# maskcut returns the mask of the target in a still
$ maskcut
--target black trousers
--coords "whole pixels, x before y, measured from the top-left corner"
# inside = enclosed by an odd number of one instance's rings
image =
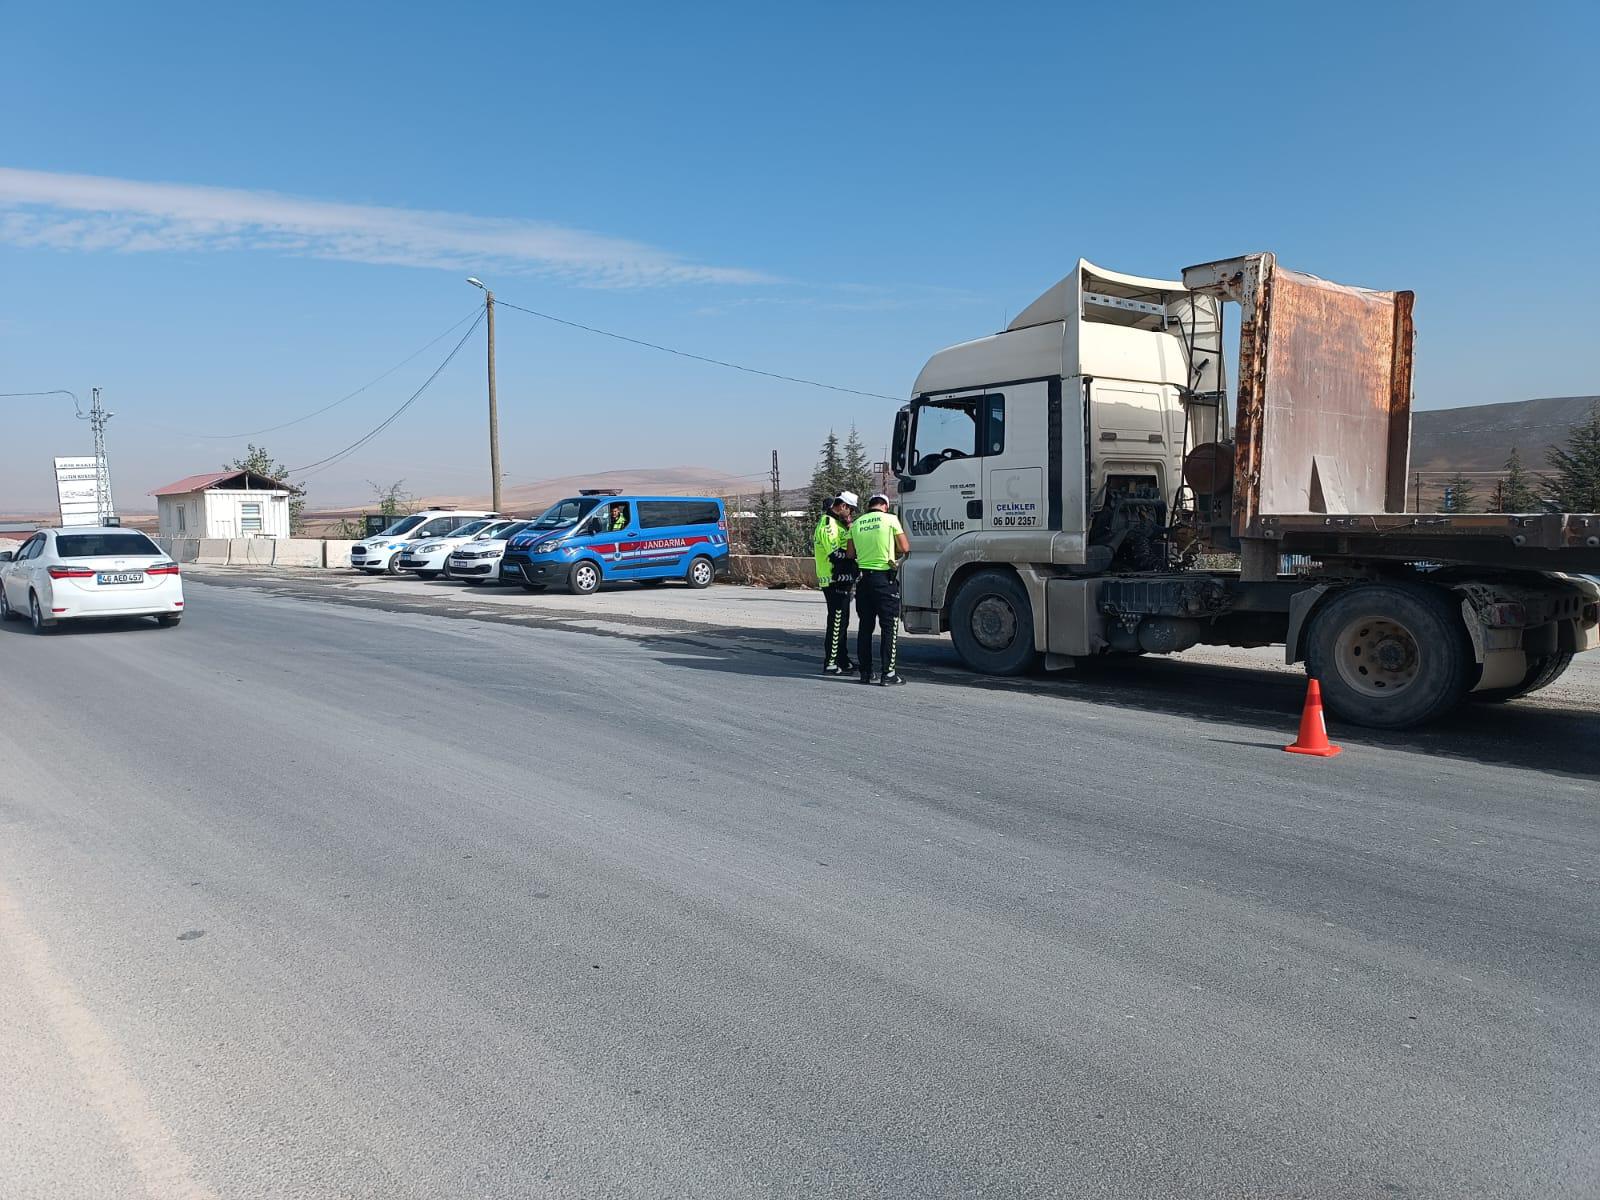
[[[875,626],[881,630],[883,673],[887,675],[897,673],[898,618],[900,610],[900,587],[896,571],[862,570],[857,586],[856,601],[859,622],[857,664],[862,675],[871,677],[873,661],[873,634]]]
[[[848,670],[851,665],[846,644],[846,635],[848,630],[850,601],[853,584],[829,584],[823,591],[827,607],[827,624],[824,653],[824,668],[836,665]]]

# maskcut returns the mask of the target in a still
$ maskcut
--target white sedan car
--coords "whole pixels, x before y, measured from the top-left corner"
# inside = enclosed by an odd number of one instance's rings
[[[414,573],[426,580],[437,578],[442,573],[448,574],[448,559],[451,553],[460,546],[480,536],[492,536],[499,530],[513,523],[509,518],[478,520],[462,525],[447,535],[414,542],[400,549],[398,563],[400,570]]]
[[[532,521],[515,521],[502,528],[485,532],[452,550],[447,559],[447,573],[449,577],[471,583],[498,582],[500,561],[504,554],[509,539],[532,525]]]
[[[177,626],[185,606],[179,568],[145,533],[117,527],[76,527],[39,530],[14,552],[0,552],[0,620],[28,618],[36,632],[46,633],[63,620],[153,615],[162,626]]]

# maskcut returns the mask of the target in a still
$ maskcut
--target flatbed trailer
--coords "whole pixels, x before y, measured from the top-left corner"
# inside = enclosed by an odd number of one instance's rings
[[[950,632],[963,659],[976,670],[1009,675],[1034,666],[1067,667],[1088,656],[1178,652],[1195,644],[1280,645],[1322,683],[1328,707],[1347,720],[1380,727],[1406,727],[1439,718],[1463,699],[1508,700],[1549,684],[1578,653],[1600,648],[1599,515],[1406,513],[1414,331],[1412,294],[1348,287],[1280,268],[1269,253],[1189,267],[1180,282],[1123,275],[1083,262],[1000,333],[942,351],[926,364],[896,425],[892,456],[913,551],[903,569],[903,619],[910,632]],[[1229,397],[1224,313],[1239,307],[1236,387]],[[1204,570],[1199,564],[1237,554],[1238,570]]]

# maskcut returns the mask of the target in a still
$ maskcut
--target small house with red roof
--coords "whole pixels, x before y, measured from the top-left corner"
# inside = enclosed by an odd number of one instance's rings
[[[158,519],[157,536],[176,538],[244,538],[259,537],[288,538],[290,534],[290,501],[292,489],[282,482],[250,470],[228,469],[187,477],[150,493],[157,499]]]

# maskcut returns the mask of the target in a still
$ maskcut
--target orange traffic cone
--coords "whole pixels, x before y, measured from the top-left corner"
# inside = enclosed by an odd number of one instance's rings
[[[1319,683],[1314,677],[1308,681],[1308,687],[1297,738],[1294,744],[1284,748],[1287,752],[1320,757],[1331,757],[1341,753],[1341,747],[1331,744],[1328,739],[1324,717]]]

